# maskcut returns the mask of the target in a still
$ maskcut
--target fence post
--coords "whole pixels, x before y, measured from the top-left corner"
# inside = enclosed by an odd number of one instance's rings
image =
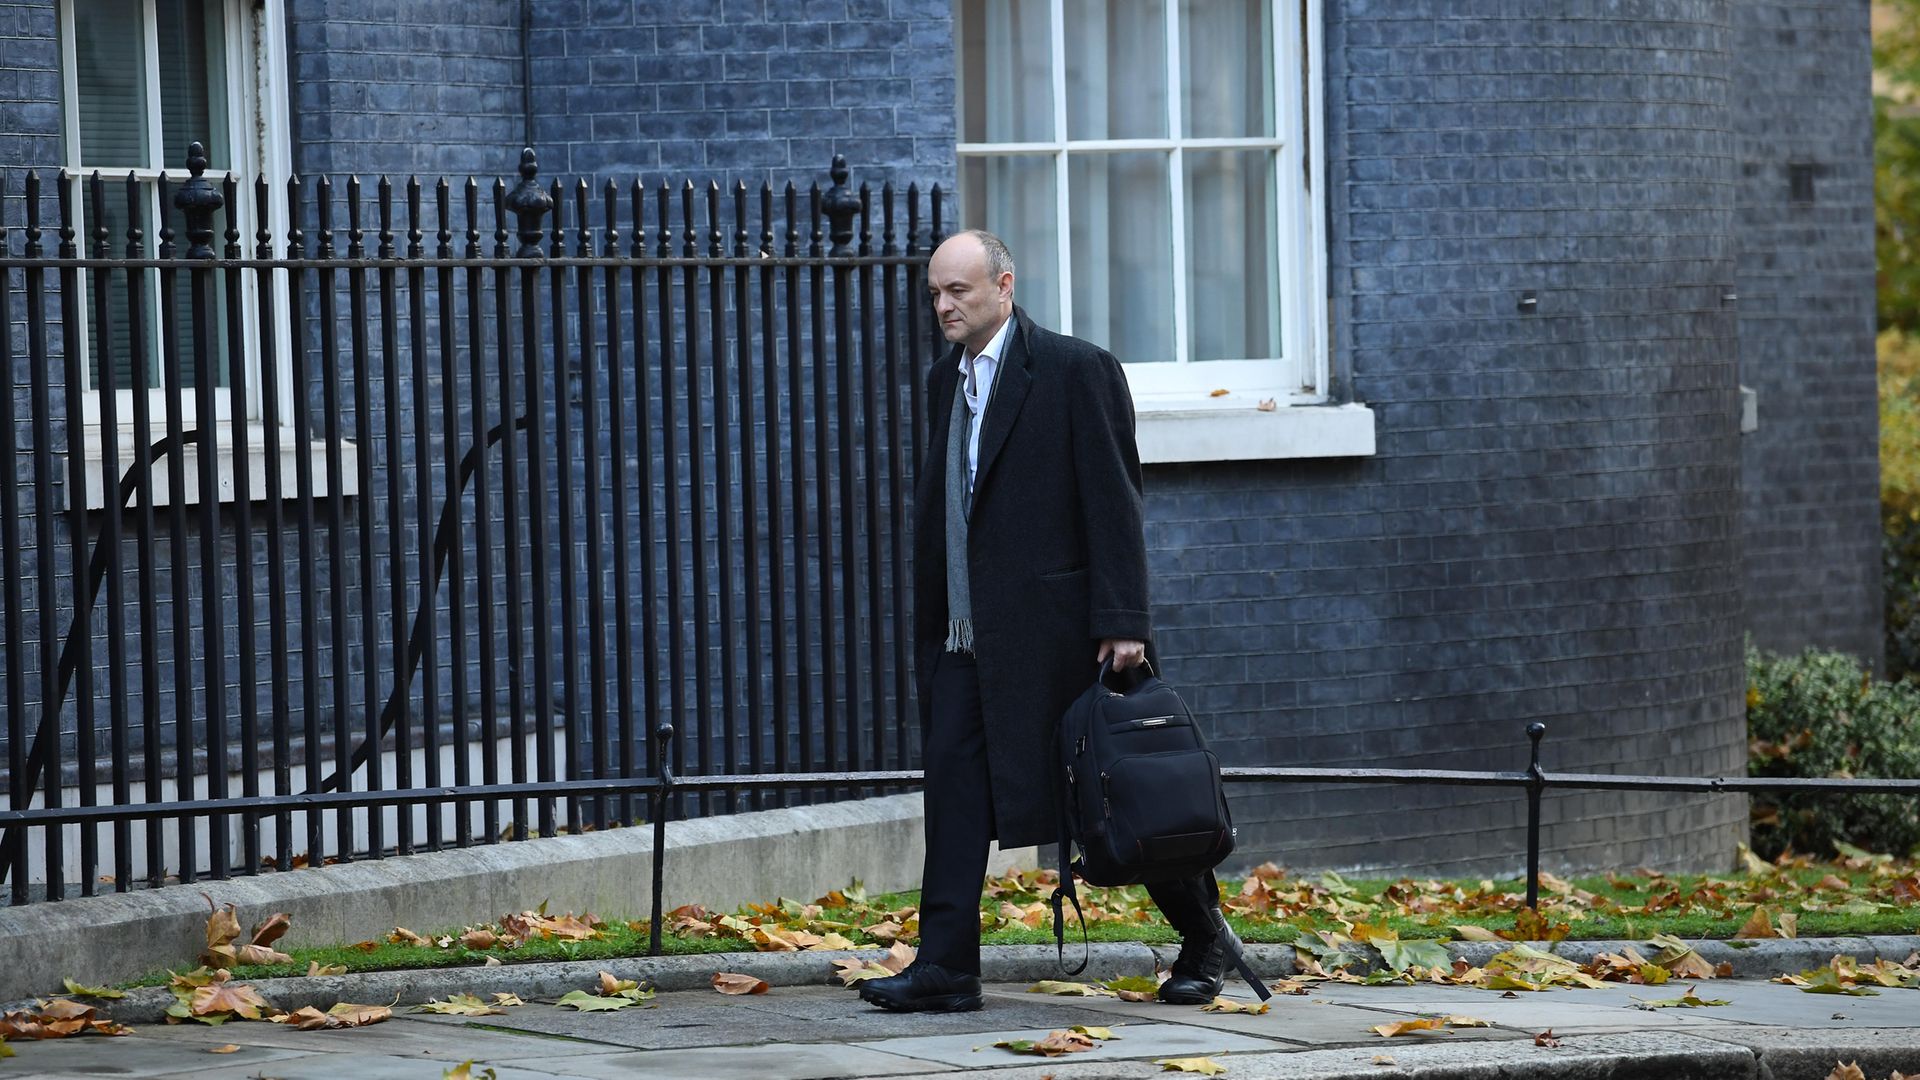
[[[1545,779],[1540,764],[1540,744],[1546,728],[1542,722],[1532,722],[1526,730],[1530,743],[1530,760],[1528,769],[1527,884],[1527,906],[1536,912],[1538,908],[1539,874],[1540,810]]]
[[[663,893],[664,887],[664,859],[666,847],[666,820],[670,794],[675,782],[669,750],[676,732],[672,724],[663,722],[655,729],[655,740],[657,745],[658,783],[653,792],[651,813],[653,818],[651,905],[649,956],[662,956]]]

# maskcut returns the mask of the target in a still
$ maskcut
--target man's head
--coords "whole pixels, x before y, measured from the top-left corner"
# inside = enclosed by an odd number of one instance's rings
[[[943,333],[948,341],[962,344],[969,353],[977,353],[991,342],[1002,323],[1011,315],[1013,303],[1014,263],[1011,254],[1002,240],[987,231],[974,229],[961,232],[945,240],[933,254],[929,267],[928,290]]]

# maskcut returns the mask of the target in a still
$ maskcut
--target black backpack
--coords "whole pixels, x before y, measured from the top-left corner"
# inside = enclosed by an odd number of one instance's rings
[[[1066,711],[1056,730],[1061,829],[1059,885],[1052,898],[1056,937],[1064,967],[1064,901],[1071,901],[1077,914],[1081,912],[1074,881],[1075,874],[1094,886],[1117,886],[1190,877],[1218,866],[1233,850],[1235,834],[1220,779],[1219,766],[1181,697],[1145,664],[1135,676],[1115,675],[1107,661],[1096,680]],[[1229,957],[1264,1000],[1266,987],[1247,967],[1238,942],[1217,907],[1212,910],[1217,932],[1225,934]],[[1116,690],[1108,683],[1131,678],[1130,689]]]

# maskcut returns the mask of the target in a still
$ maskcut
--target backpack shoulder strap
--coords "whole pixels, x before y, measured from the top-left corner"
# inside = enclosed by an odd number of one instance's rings
[[[1071,847],[1067,799],[1063,786],[1060,794],[1058,859],[1059,863],[1059,880],[1051,899],[1054,929],[1060,968],[1065,969],[1064,952],[1065,932],[1064,925],[1063,902],[1070,900],[1082,928],[1083,946],[1083,959],[1077,967],[1064,973],[1077,976],[1087,968],[1090,958],[1090,950],[1085,919],[1077,893],[1071,861]]]

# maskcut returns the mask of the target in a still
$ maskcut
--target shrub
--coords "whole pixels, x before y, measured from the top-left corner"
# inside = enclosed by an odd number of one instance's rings
[[[1747,649],[1749,775],[1775,777],[1917,778],[1920,770],[1920,684],[1875,682],[1856,660],[1843,654],[1810,650],[1796,657],[1774,656]],[[1767,859],[1787,848],[1818,855],[1833,854],[1835,841],[1878,852],[1906,853],[1920,847],[1920,799],[1898,795],[1756,794],[1753,800],[1752,848]]]
[[[1889,678],[1920,674],[1920,394],[1916,394],[1916,381],[1920,374],[1920,339],[1896,329],[1882,332],[1878,342],[1881,490],[1886,651]]]

